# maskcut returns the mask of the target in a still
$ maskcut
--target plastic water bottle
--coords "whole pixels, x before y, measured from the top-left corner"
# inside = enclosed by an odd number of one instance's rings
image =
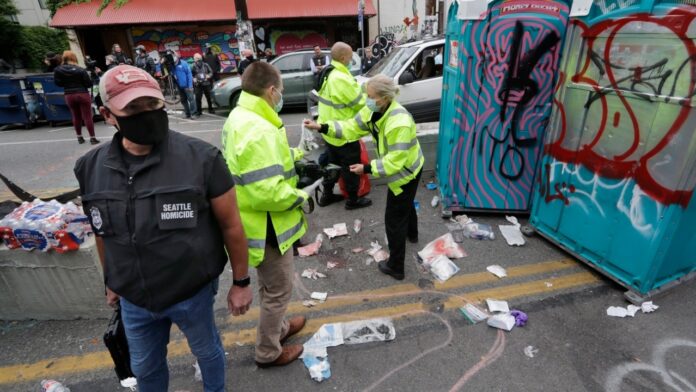
[[[70,389],[66,387],[61,383],[57,381],[53,380],[43,380],[41,383],[42,389],[43,387],[43,392],[70,392]]]

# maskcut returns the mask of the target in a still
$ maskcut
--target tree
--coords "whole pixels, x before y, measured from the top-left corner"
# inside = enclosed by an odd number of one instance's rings
[[[20,41],[21,33],[21,28],[19,24],[13,21],[13,17],[17,15],[18,11],[12,0],[0,0],[0,38],[0,58],[10,62],[17,57],[19,49],[18,45],[15,44]]]
[[[51,12],[52,17],[58,9],[67,5],[72,4],[76,4],[88,2],[93,0],[48,0],[47,5]],[[98,16],[109,4],[114,3],[114,8],[119,8],[128,2],[128,0],[96,0],[102,2],[97,12]]]

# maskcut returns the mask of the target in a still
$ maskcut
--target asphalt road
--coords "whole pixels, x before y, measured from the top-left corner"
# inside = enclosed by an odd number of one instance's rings
[[[363,231],[324,242],[319,255],[294,261],[297,276],[290,314],[305,314],[311,321],[300,335],[290,341],[302,343],[324,323],[385,317],[394,320],[396,340],[328,348],[332,377],[320,384],[312,381],[300,360],[282,368],[262,370],[255,367],[253,352],[254,331],[258,309],[236,319],[228,315],[223,300],[232,279],[228,271],[223,275],[216,305],[216,318],[228,356],[228,389],[236,391],[458,391],[696,391],[696,283],[687,283],[655,301],[660,307],[656,312],[623,319],[606,316],[607,306],[626,306],[622,288],[595,273],[544,239],[532,236],[524,247],[509,247],[501,237],[493,241],[467,240],[462,244],[468,255],[455,261],[462,271],[443,284],[421,271],[412,256],[432,240],[447,232],[438,210],[428,206],[434,193],[423,186],[418,189],[420,242],[409,246],[405,281],[399,283],[379,273],[366,254],[351,251],[377,241],[384,245],[384,210],[386,186],[373,186],[373,207],[348,213],[340,204],[318,209],[310,217],[306,242],[334,223],[363,220]],[[63,381],[73,392],[120,391],[101,339],[107,320],[0,322],[0,391],[35,391],[43,377]],[[71,128],[44,128],[0,132],[0,171],[32,192],[47,193],[77,187],[71,171],[74,160],[92,146],[76,144]],[[458,310],[465,302],[478,303],[489,297],[509,301],[511,307],[528,313],[529,323],[506,333],[481,324],[469,325]],[[172,391],[201,391],[203,386],[193,378],[193,360],[179,331],[174,328],[169,349]],[[223,118],[206,115],[194,122],[171,116],[171,127],[218,145]],[[282,113],[291,145],[298,144],[302,112]],[[328,301],[310,309],[302,305],[312,291],[328,292]],[[471,215],[475,220],[494,225],[507,224],[501,215]],[[305,268],[316,268],[328,276],[315,281],[298,277]],[[487,265],[498,264],[508,269],[508,277],[500,279],[485,271]],[[102,124],[96,134],[106,143],[114,132]],[[423,183],[432,180],[432,173],[424,173]],[[338,268],[328,269],[327,262],[338,262]],[[8,193],[0,187],[0,201]]]

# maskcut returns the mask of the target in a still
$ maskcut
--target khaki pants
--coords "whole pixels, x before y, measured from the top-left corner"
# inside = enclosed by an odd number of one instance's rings
[[[280,356],[282,349],[279,338],[288,332],[288,323],[284,318],[287,308],[292,296],[294,273],[294,259],[292,249],[287,250],[285,255],[281,255],[278,248],[266,246],[264,260],[257,268],[257,274],[259,287],[260,313],[256,343],[256,361],[262,363],[272,362]]]

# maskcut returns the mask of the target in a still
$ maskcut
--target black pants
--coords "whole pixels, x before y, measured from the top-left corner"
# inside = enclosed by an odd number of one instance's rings
[[[403,273],[404,267],[406,240],[407,236],[411,238],[418,238],[417,215],[413,204],[421,175],[420,171],[417,176],[408,183],[402,186],[403,192],[395,196],[391,190],[388,191],[385,215],[385,222],[388,245],[390,254],[388,265],[392,270]]]
[[[339,147],[327,144],[327,149],[329,157],[329,162],[341,166],[341,175],[344,181],[347,192],[349,196],[349,200],[355,201],[358,197],[358,193],[360,177],[349,170],[350,165],[360,163],[360,145],[358,141],[348,143]],[[323,183],[323,190],[330,192],[333,188],[336,181],[326,180]]]
[[[208,112],[213,110],[211,95],[212,86],[209,84],[207,85],[197,85],[195,88],[195,92],[196,106],[198,110],[199,115],[203,113],[202,106],[202,96],[205,95],[208,108]]]

